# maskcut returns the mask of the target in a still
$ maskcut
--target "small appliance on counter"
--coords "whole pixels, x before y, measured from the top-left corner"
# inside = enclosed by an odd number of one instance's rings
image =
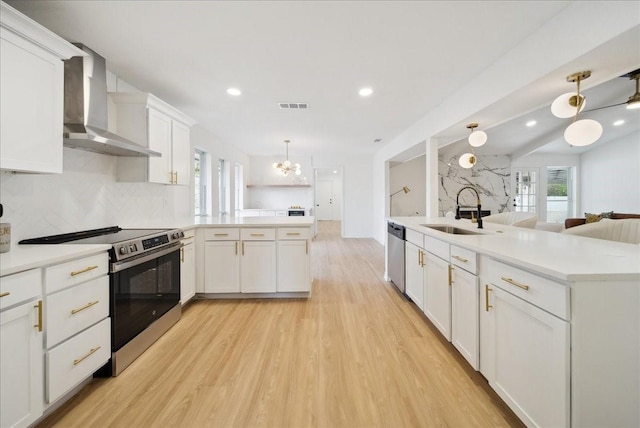
[[[305,210],[304,208],[298,205],[291,205],[287,210],[287,215],[290,216],[304,216],[306,215]]]
[[[123,229],[117,226],[104,228],[23,240],[18,244],[110,244],[109,257],[109,282],[111,329],[111,359],[97,374],[101,376],[117,376],[154,342],[181,318],[180,292],[180,250],[183,245],[184,232],[179,229]]]
[[[11,245],[11,223],[0,223],[0,253],[5,253],[10,251]],[[0,218],[3,214],[3,207],[0,203]]]

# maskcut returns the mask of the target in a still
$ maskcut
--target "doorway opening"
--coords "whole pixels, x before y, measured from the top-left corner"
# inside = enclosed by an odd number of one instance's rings
[[[339,229],[343,235],[342,225],[343,213],[343,173],[341,168],[315,168],[314,193],[314,213],[316,225],[316,231],[320,232],[323,228]]]

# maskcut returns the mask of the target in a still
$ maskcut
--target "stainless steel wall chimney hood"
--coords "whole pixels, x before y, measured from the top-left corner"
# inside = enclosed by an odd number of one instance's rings
[[[92,50],[81,44],[73,44],[89,55],[84,57],[74,57],[65,61],[64,74],[64,146],[110,155],[119,156],[160,157],[161,153],[150,150],[143,146],[108,131],[106,69],[106,60]]]

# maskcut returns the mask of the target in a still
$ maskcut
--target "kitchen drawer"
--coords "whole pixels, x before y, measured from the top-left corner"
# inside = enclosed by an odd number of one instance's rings
[[[231,241],[240,239],[240,233],[238,228],[220,228],[216,229],[205,229],[205,241]]]
[[[558,283],[522,269],[499,262],[495,260],[489,260],[488,265],[488,279],[494,285],[532,304],[565,320],[570,320],[570,291],[569,286]]]
[[[242,228],[241,231],[241,239],[245,241],[270,240],[275,240],[276,232],[274,228]]]
[[[75,260],[46,268],[45,271],[45,293],[52,293],[95,278],[104,275],[108,274],[108,254],[106,252],[96,255]]]
[[[309,239],[311,234],[309,227],[290,227],[286,228],[277,228],[277,238],[280,240],[300,240]]]
[[[288,216],[288,212],[284,210],[279,210],[275,212],[275,215],[278,216]]]
[[[46,353],[46,402],[52,403],[105,364],[111,356],[110,347],[110,318],[106,318],[98,324],[66,341]]]
[[[57,293],[46,296],[45,312],[46,326],[46,347],[50,348],[71,336],[87,328],[101,320],[109,316],[109,281],[108,276],[103,276]]]
[[[428,235],[425,235],[424,240],[424,249],[437,256],[449,262],[449,243],[440,240],[432,237]]]
[[[406,241],[410,242],[419,247],[422,248],[424,247],[424,235],[421,233],[408,228],[405,231],[405,237]]]
[[[451,264],[459,267],[473,274],[477,274],[477,257],[476,253],[470,250],[453,245],[450,245],[450,260]]]
[[[0,279],[0,310],[4,309],[40,296],[42,293],[42,274],[41,269],[34,269],[11,275],[5,276]]]

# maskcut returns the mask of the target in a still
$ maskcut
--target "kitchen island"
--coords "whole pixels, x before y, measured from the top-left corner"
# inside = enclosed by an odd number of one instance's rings
[[[416,217],[394,217],[387,220],[406,227],[406,291],[421,299],[413,299],[433,324],[488,381],[492,387],[527,426],[640,426],[640,338],[640,246],[496,224],[485,223],[482,230],[468,220]],[[449,233],[430,226],[458,227],[458,233]]]

